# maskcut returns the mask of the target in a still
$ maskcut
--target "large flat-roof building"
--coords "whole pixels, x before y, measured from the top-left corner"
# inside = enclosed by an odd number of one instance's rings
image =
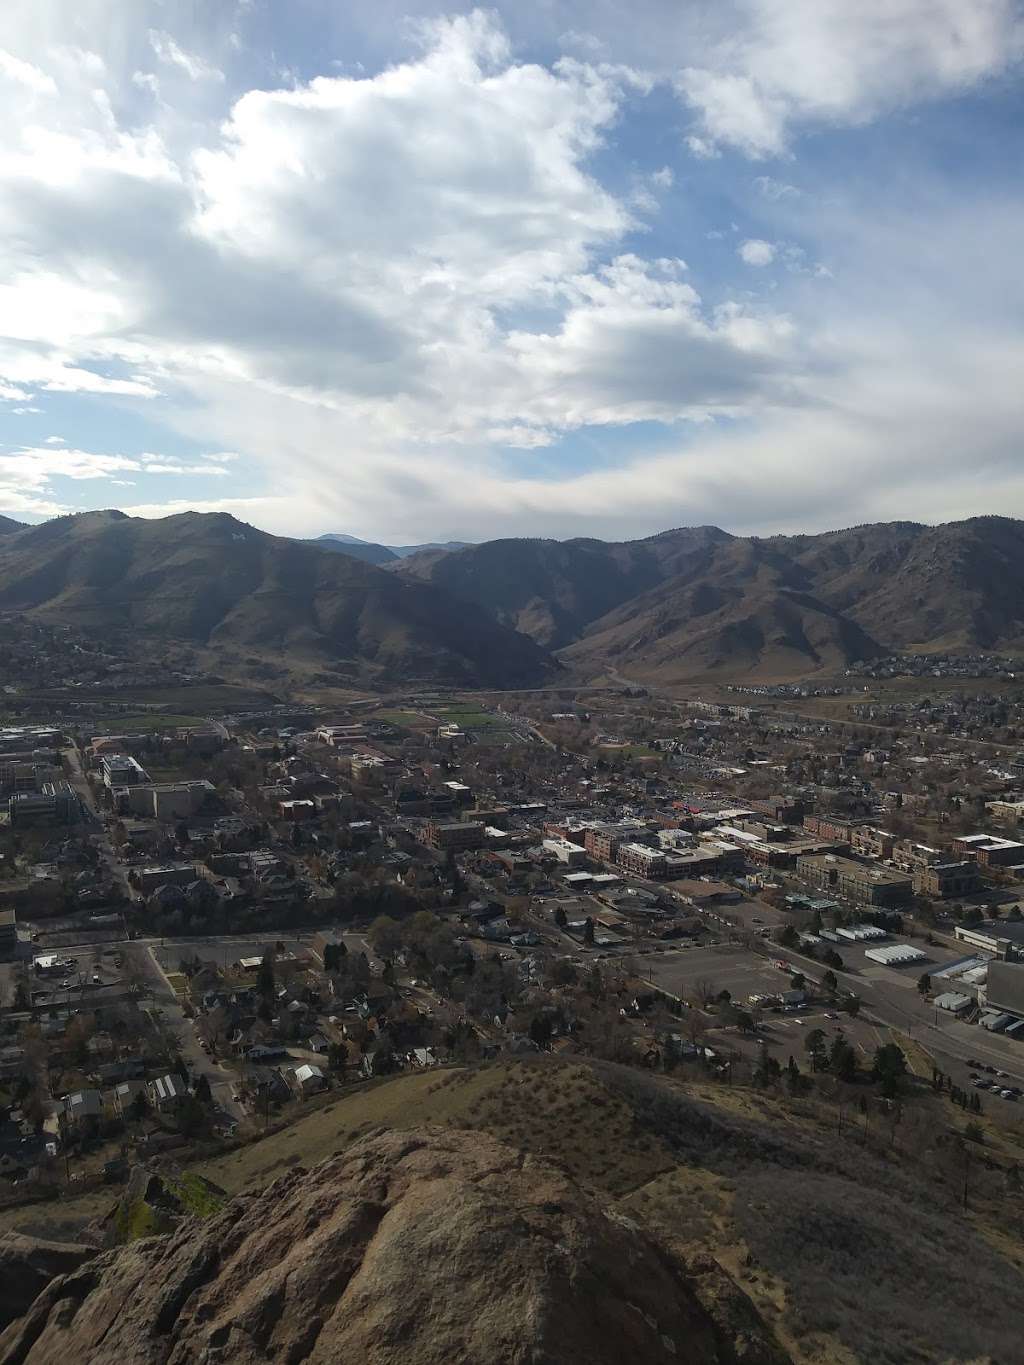
[[[984,993],[986,1006],[991,1009],[1024,1017],[1024,963],[1020,963],[998,960],[989,963]]]
[[[149,775],[133,756],[119,753],[105,755],[100,766],[104,784],[108,789],[140,785],[150,782]]]
[[[665,852],[659,848],[653,848],[637,842],[620,844],[616,854],[618,865],[627,871],[642,877],[652,879],[661,879],[668,875],[669,860]]]
[[[904,873],[831,854],[803,856],[797,860],[797,870],[802,879],[810,884],[837,894],[857,904],[886,908],[906,905],[912,898],[913,886],[911,877]]]
[[[971,860],[934,864],[918,868],[913,874],[914,889],[917,894],[943,899],[947,899],[971,895],[979,890],[982,884],[977,863]]]
[[[430,822],[426,827],[425,840],[429,846],[442,851],[479,848],[485,843],[485,827],[482,823],[467,821],[463,822]]]
[[[545,852],[552,854],[561,862],[570,867],[575,868],[581,867],[586,864],[588,856],[584,847],[564,838],[555,837],[542,840],[542,846]]]
[[[976,860],[980,867],[1014,866],[1024,863],[1024,843],[982,833],[957,837],[953,843],[953,851],[961,857]]]
[[[40,791],[21,791],[11,794],[8,803],[8,816],[12,826],[49,825],[60,825],[73,823],[80,815],[80,801],[73,787],[65,779],[57,782],[45,782]]]

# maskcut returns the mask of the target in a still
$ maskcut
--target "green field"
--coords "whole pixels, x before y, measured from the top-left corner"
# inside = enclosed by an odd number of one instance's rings
[[[421,713],[399,710],[382,710],[372,713],[370,719],[384,722],[402,728],[418,729],[432,726],[431,718]]]
[[[502,718],[478,708],[465,708],[454,706],[435,707],[435,713],[441,721],[457,724],[464,729],[476,730],[490,728],[504,728],[505,724]]]

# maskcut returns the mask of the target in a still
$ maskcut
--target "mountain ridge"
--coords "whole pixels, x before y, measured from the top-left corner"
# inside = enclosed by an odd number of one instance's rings
[[[821,533],[742,537],[713,526],[679,527],[637,540],[509,538],[458,547],[421,549],[374,563],[336,537],[306,542],[271,536],[221,514],[189,513],[148,522],[110,510],[53,519],[36,526],[0,525],[0,609],[32,611],[47,619],[115,624],[203,644],[288,652],[295,658],[339,661],[361,678],[422,678],[496,687],[531,686],[556,671],[555,652],[573,680],[620,676],[665,683],[707,678],[785,681],[844,670],[852,663],[895,652],[1024,652],[1024,522],[994,515],[932,526],[908,520],[866,524]]]
[[[223,513],[183,513],[163,519],[132,518],[113,510],[62,517],[6,535],[0,541],[0,610],[19,610],[51,622],[68,622],[97,630],[118,629],[220,649],[230,648],[305,665],[330,663],[344,666],[360,679],[399,677],[466,685],[531,685],[555,672],[554,660],[536,643],[427,584],[406,582],[352,556],[332,554],[262,532]]]
[[[934,526],[914,522],[870,523],[812,535],[734,536],[715,527],[679,528],[633,542],[519,540],[490,542],[449,554],[420,554],[388,570],[441,585],[454,596],[473,602],[555,651],[574,672],[592,676],[613,667],[639,679],[671,682],[706,676],[794,679],[899,650],[970,652],[1024,647],[1024,522],[992,515]]]
[[[380,565],[398,562],[404,558],[423,551],[449,551],[468,547],[468,543],[455,541],[443,542],[429,542],[415,545],[393,546],[363,540],[345,533],[328,533],[302,542],[337,553],[344,553],[356,558]]]

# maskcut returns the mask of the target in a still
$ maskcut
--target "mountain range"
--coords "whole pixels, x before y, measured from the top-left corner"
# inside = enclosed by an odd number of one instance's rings
[[[343,533],[327,533],[305,543],[331,551],[343,553],[370,563],[379,565],[393,563],[419,552],[433,550],[455,550],[467,547],[467,543],[458,541],[436,542],[402,546],[390,546],[368,541]]]
[[[222,514],[185,513],[161,519],[132,518],[114,510],[61,517],[38,525],[11,530],[0,538],[0,611],[22,611],[50,623],[72,623],[80,629],[129,630],[139,635],[248,654],[296,667],[328,664],[363,683],[394,679],[435,681],[461,685],[528,685],[546,677],[557,665],[534,640],[499,623],[484,610],[455,600],[430,584],[399,578],[360,560],[270,535]]]
[[[637,541],[507,539],[460,546],[385,547],[338,536],[302,542],[269,535],[224,514],[188,513],[152,521],[110,511],[66,516],[31,527],[0,517],[0,608],[102,629],[123,628],[218,649],[230,648],[303,665],[330,664],[362,682],[417,679],[471,686],[532,686],[561,675],[568,681],[606,676],[666,684],[701,678],[782,681],[826,673],[893,652],[1024,652],[1024,522],[984,516],[938,526],[896,521],[813,535],[739,537],[713,526],[676,529]],[[367,562],[379,550],[391,558]]]
[[[1024,650],[1024,523],[1006,517],[981,517],[934,527],[908,522],[882,523],[815,535],[745,538],[711,527],[677,529],[639,541],[612,543],[589,539],[494,541],[453,552],[425,551],[401,561],[391,572],[443,588],[556,651],[573,674],[590,676],[610,670],[638,679],[670,683],[698,677],[793,679],[894,652]]]

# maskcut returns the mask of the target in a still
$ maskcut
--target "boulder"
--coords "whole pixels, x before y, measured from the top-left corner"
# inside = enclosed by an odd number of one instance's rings
[[[357,1362],[367,1365],[624,1365],[736,1365],[737,1353],[697,1294],[682,1260],[632,1221],[605,1208],[557,1167],[479,1133],[422,1130],[369,1137],[311,1170],[296,1168],[258,1194],[241,1195],[207,1220],[190,1219],[164,1237],[146,1238],[106,1252],[49,1285],[26,1314],[0,1336],[0,1365],[49,1365],[76,1359],[96,1365],[253,1365],[257,1362]],[[784,1359],[767,1329],[755,1343],[747,1321],[741,1359],[749,1365],[772,1365]]]
[[[54,1242],[12,1232],[0,1233],[0,1327],[4,1327],[27,1311],[37,1297],[55,1277],[65,1275],[75,1270],[96,1254],[96,1249],[87,1246]]]

